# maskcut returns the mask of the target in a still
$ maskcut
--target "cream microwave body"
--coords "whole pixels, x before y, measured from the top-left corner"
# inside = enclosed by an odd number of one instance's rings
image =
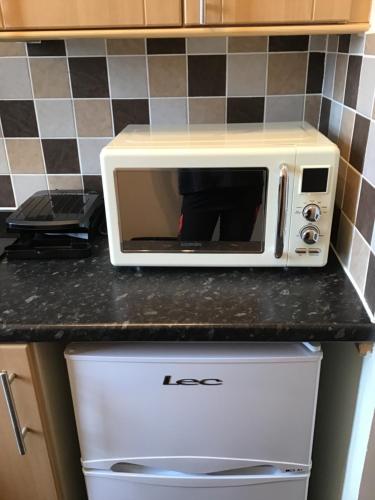
[[[146,126],[129,126],[101,151],[101,163],[111,263],[118,266],[323,266],[327,263],[337,180],[339,151],[336,145],[307,123],[276,123],[270,124],[211,125],[193,125],[182,128],[157,128]]]

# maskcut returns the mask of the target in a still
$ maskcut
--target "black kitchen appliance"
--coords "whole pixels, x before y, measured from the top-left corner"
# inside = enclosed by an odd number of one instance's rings
[[[77,258],[87,257],[91,254],[92,240],[104,220],[104,207],[102,194],[95,192],[85,192],[78,190],[54,190],[37,192],[28,199],[14,212],[6,219],[7,231],[11,233],[19,233],[16,241],[5,249],[8,260],[19,259]]]

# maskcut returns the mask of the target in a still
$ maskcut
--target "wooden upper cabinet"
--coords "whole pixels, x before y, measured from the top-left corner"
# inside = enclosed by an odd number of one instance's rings
[[[5,29],[32,29],[87,28],[130,27],[163,26],[180,26],[182,23],[181,0],[0,0]]]
[[[369,4],[369,0],[252,0],[184,0],[185,18],[185,25],[229,25],[286,24],[323,23],[344,22],[350,20],[353,6],[356,2]]]

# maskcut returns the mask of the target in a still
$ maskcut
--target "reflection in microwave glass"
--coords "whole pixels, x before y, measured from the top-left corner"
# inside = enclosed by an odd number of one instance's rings
[[[117,170],[117,184],[119,199],[119,207],[123,244],[123,250],[166,251],[188,250],[195,251],[228,251],[239,250],[261,252],[264,244],[267,173],[267,168],[188,168],[180,169]]]

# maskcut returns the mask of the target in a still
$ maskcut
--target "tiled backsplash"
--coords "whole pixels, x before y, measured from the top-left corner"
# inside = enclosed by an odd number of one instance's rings
[[[127,124],[136,123],[164,124],[285,121],[303,119],[306,106],[306,118],[317,126],[319,117],[326,45],[326,37],[299,36],[295,37],[200,38],[189,39],[73,40],[36,43],[0,43],[0,113],[2,128],[0,132],[0,207],[15,207],[35,190],[48,188],[94,188],[100,185],[99,151],[107,142]]]
[[[355,36],[330,36],[328,41],[320,125],[320,130],[340,146],[341,156],[332,241],[343,263],[373,314],[375,313],[375,231],[374,227],[375,213],[375,119],[374,97],[375,89],[375,34],[369,34],[365,37]]]

